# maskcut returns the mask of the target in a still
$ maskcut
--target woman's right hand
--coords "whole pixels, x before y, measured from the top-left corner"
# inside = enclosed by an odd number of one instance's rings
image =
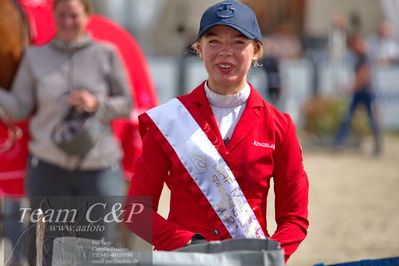
[[[69,93],[68,98],[68,104],[76,108],[78,112],[92,112],[96,111],[97,107],[97,100],[95,96],[91,93],[88,91],[84,89],[78,89],[80,90],[75,90]]]

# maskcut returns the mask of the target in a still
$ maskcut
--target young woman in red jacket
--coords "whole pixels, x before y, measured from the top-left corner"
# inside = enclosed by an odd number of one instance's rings
[[[201,241],[209,241],[233,238],[270,238],[279,242],[285,251],[286,259],[294,252],[306,235],[308,226],[308,179],[303,167],[301,150],[293,122],[287,114],[280,112],[262,98],[247,80],[247,75],[251,65],[263,56],[262,37],[253,9],[236,1],[223,1],[208,8],[202,16],[197,41],[194,46],[208,73],[208,79],[188,94],[174,99],[139,116],[141,133],[143,140],[143,152],[136,164],[136,168],[129,192],[129,196],[152,196],[151,210],[152,234],[144,233],[137,222],[127,226],[153,244],[157,250],[172,250]],[[274,181],[276,232],[269,234],[266,219],[267,197],[272,177]],[[165,182],[171,191],[170,212],[167,220],[157,213],[159,199]]]

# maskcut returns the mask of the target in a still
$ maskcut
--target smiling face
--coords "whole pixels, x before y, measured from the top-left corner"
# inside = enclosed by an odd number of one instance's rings
[[[204,62],[205,67],[208,73],[208,85],[210,89],[219,94],[228,95],[238,93],[246,84],[247,75],[252,62],[256,61],[259,57],[260,44],[257,41],[249,39],[233,28],[226,26],[214,26],[206,32],[196,46],[199,56]]]
[[[88,14],[83,4],[80,0],[65,0],[57,2],[55,8],[54,13],[57,30],[57,37],[65,42],[69,42],[74,41],[80,38],[83,34],[88,21]]]

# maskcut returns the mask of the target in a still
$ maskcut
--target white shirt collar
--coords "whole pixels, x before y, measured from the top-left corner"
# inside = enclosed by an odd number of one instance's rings
[[[237,93],[233,95],[221,95],[216,93],[209,89],[209,88],[206,81],[204,86],[205,88],[206,95],[211,105],[214,106],[221,108],[231,108],[239,106],[247,102],[248,99],[251,91],[249,84],[247,83],[242,90]]]

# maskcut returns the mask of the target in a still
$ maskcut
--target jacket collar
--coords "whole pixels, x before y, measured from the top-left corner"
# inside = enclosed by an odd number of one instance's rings
[[[91,38],[88,34],[84,34],[80,39],[70,42],[65,42],[60,39],[56,37],[50,42],[50,46],[58,50],[67,51],[65,52],[71,51],[75,51],[88,46],[92,43],[92,39]]]
[[[238,123],[234,131],[231,139],[228,144],[226,148],[231,151],[249,134],[258,123],[261,118],[260,112],[263,105],[264,107],[264,101],[261,95],[255,90],[251,84],[249,84],[251,89],[250,95],[248,99],[246,107],[239,122]],[[211,118],[207,121],[215,132],[216,132],[220,139],[222,139],[221,135],[208,100],[205,92],[204,85],[206,81],[205,81],[191,92],[188,96],[190,100],[198,106],[200,112],[204,114],[204,117]]]
[[[200,105],[209,105],[209,102],[206,96],[205,90],[204,87],[206,81],[204,81],[204,82],[192,91],[188,96],[192,102],[196,103]],[[264,105],[262,96],[253,88],[252,84],[248,83],[251,89],[251,92],[247,102],[247,107],[253,108],[258,107],[260,107]]]

